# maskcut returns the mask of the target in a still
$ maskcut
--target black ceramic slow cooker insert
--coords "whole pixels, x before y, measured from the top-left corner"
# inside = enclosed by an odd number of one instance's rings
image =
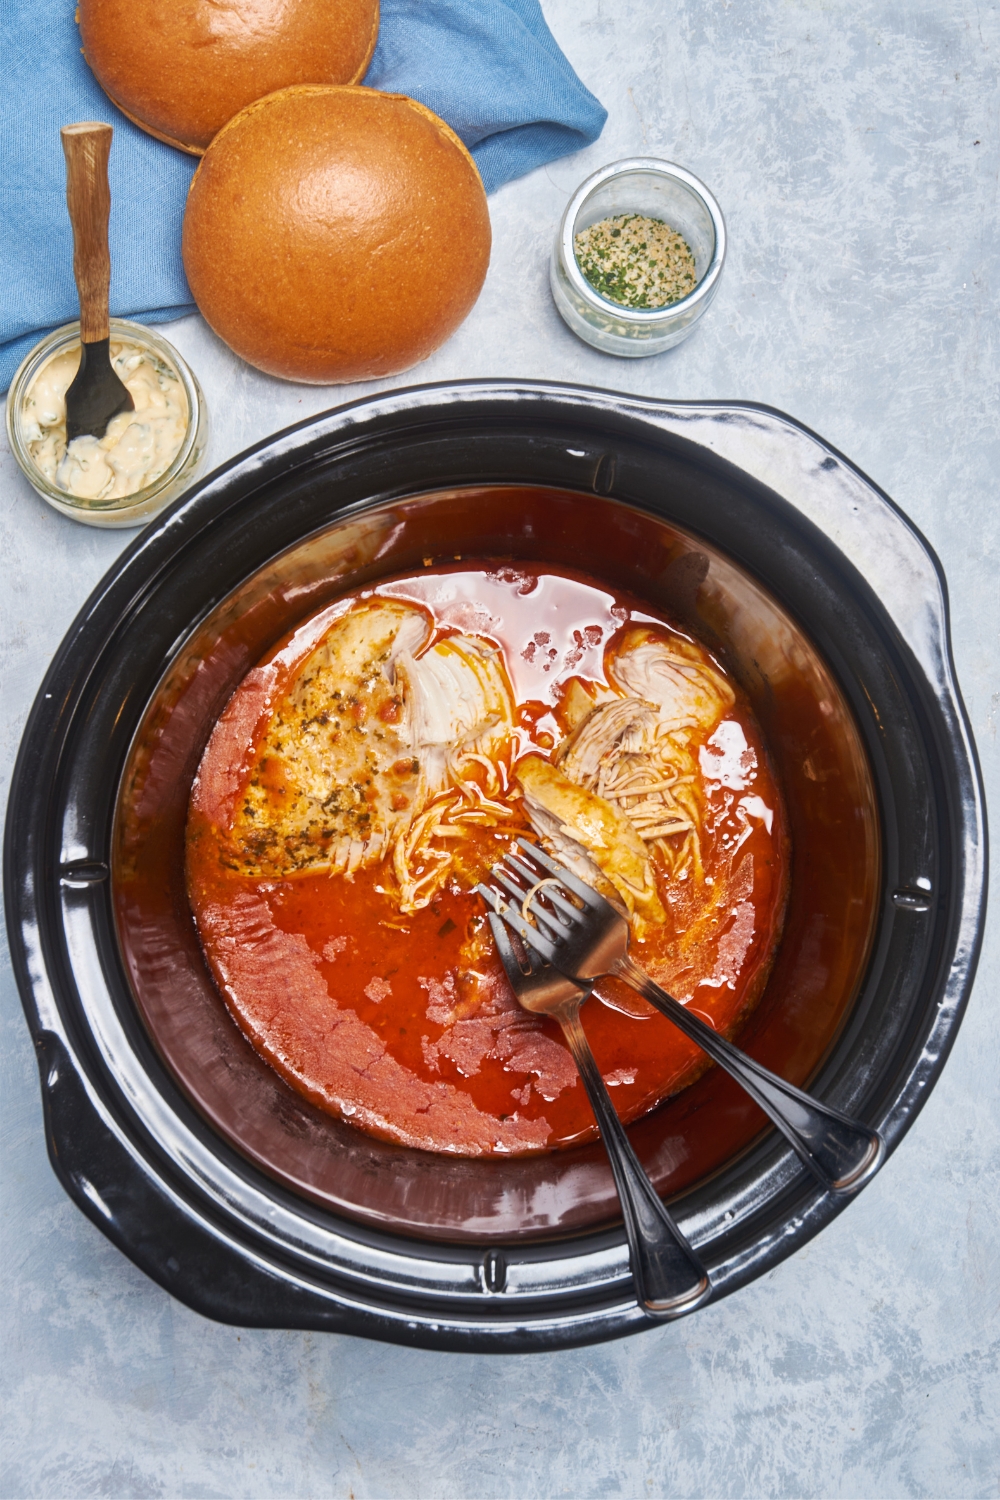
[[[783,415],[750,405],[667,404],[541,383],[469,383],[404,390],[344,407],[273,438],[217,472],[141,534],[92,595],[56,656],[28,721],[12,789],[5,848],[8,919],[18,981],[39,1054],[50,1157],[69,1194],[140,1267],[201,1313],[245,1325],[323,1328],[427,1346],[472,1350],[537,1350],[614,1337],[647,1326],[632,1293],[625,1241],[599,1147],[552,1154],[529,1165],[455,1162],[374,1142],[298,1100],[250,1051],[215,996],[196,945],[178,860],[187,790],[211,726],[239,678],[278,636],[335,595],[414,564],[425,550],[551,561],[604,576],[660,603],[716,649],[749,692],[784,783],[793,825],[792,907],[773,976],[740,1044],[766,1062],[782,1055],[795,1081],[877,1127],[895,1148],[942,1068],[973,978],[985,881],[983,802],[973,745],[951,668],[943,578],[933,552],[888,499],[830,447]],[[747,1113],[738,1090],[715,1071],[632,1129],[633,1141],[724,1296],[798,1248],[844,1206],[819,1190],[777,1133]],[[131,929],[120,896],[133,859],[157,860],[163,876]],[[122,811],[144,787],[148,838]]]

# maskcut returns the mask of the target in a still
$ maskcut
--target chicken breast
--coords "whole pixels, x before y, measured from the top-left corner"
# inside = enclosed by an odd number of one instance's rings
[[[628,631],[606,663],[609,680],[623,693],[654,705],[657,711],[660,733],[688,727],[707,735],[733,706],[736,696],[727,681],[716,671],[700,648],[678,637],[666,638],[663,633],[645,626],[636,626]]]
[[[411,717],[411,730],[415,751],[419,755],[429,798],[461,779],[461,760],[471,755],[492,763],[513,731],[514,706],[500,651],[488,641],[463,635],[443,638],[418,659],[404,652],[398,660],[397,669]]]
[[[515,777],[522,789],[525,809],[532,825],[554,857],[564,862],[575,873],[607,895],[609,885],[621,900],[632,920],[634,934],[640,939],[648,926],[666,921],[647,847],[633,826],[610,802],[570,780],[561,769],[539,756],[528,755],[515,766]]]
[[[233,867],[246,875],[280,877],[323,870],[348,876],[391,855],[401,912],[411,912],[428,903],[443,883],[470,830],[511,816],[509,809],[491,799],[499,789],[498,762],[508,755],[515,711],[500,652],[490,642],[460,635],[446,637],[425,650],[432,625],[419,607],[391,599],[371,599],[337,618],[274,703],[232,820],[228,842]]]
[[[703,804],[698,767],[690,748],[693,741],[705,739],[734,704],[735,694],[702,649],[682,639],[643,625],[630,628],[609,653],[605,665],[613,694],[578,691],[571,707],[572,730],[558,747],[554,760],[570,780],[612,805],[645,844],[655,846],[670,875],[692,873],[701,879],[700,832]],[[586,710],[586,699],[595,705]]]
[[[417,659],[405,654],[396,666],[409,712],[415,757],[421,768],[421,792],[427,807],[394,842],[393,862],[400,912],[411,913],[428,904],[457,867],[463,870],[466,882],[473,885],[482,872],[467,864],[473,830],[493,827],[511,817],[511,809],[496,799],[501,790],[500,767],[504,767],[504,785],[514,726],[514,703],[500,651],[490,642],[466,635],[446,636]]]
[[[236,865],[246,874],[279,876],[326,868],[347,873],[382,858],[392,842],[420,809],[421,768],[413,748],[412,717],[395,676],[395,662],[427,641],[431,626],[425,612],[399,601],[374,599],[340,616],[301,666],[285,695],[277,701],[258,749],[245,792],[237,806],[229,837]]]
[[[602,765],[612,758],[643,752],[650,733],[655,731],[658,714],[655,705],[636,698],[614,698],[592,709],[572,733],[562,741],[555,756],[555,761],[569,778],[588,788],[595,788],[599,782]]]

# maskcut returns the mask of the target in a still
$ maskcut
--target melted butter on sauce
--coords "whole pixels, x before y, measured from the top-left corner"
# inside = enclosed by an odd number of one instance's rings
[[[523,1154],[584,1141],[597,1135],[592,1115],[556,1023],[520,1010],[484,931],[481,901],[453,880],[428,907],[402,918],[382,894],[382,867],[359,871],[351,882],[318,873],[280,881],[241,878],[220,866],[215,831],[191,813],[188,851],[189,890],[206,952],[231,1011],[256,1047],[289,1082],[316,1103],[381,1137],[434,1151],[471,1155]],[[636,947],[637,958],[662,984],[722,1033],[732,1035],[760,995],[780,932],[787,858],[779,801],[758,733],[743,698],[736,705],[701,748],[699,761],[704,779],[703,880],[660,881],[669,922]],[[558,711],[561,689],[572,675],[605,685],[603,650],[627,620],[669,626],[635,602],[579,577],[543,569],[465,566],[386,581],[370,592],[427,605],[441,630],[485,634],[502,646],[520,713],[518,754],[550,749],[564,734]],[[623,1121],[635,1119],[699,1076],[705,1057],[631,988],[608,978],[582,1012],[585,1028]],[[341,601],[307,622],[268,659],[287,673],[350,601]],[[469,859],[485,869],[527,825],[521,814],[509,830],[483,830]]]

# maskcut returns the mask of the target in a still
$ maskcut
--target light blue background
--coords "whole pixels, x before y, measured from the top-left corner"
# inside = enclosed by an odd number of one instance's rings
[[[6,1497],[329,1497],[333,1500],[460,1500],[464,1497],[989,1497],[1000,1491],[1000,1226],[1000,1052],[997,1041],[998,943],[990,932],[970,1009],[943,1078],[910,1135],[870,1189],[811,1245],[754,1286],[690,1319],[618,1344],[542,1357],[468,1357],[409,1351],[340,1337],[221,1328],[186,1310],[135,1270],[64,1197],[46,1161],[34,1058],[8,969],[4,977],[2,1025],[5,1460],[0,1489]],[[490,201],[496,244],[484,295],[461,331],[406,381],[488,375],[566,379],[672,398],[742,397],[774,404],[819,431],[886,489],[932,540],[949,574],[957,665],[991,789],[998,789],[997,716],[1000,703],[998,496],[998,60],[998,6],[971,0],[549,0],[547,20],[583,80],[610,108],[610,121],[598,145],[501,189]],[[547,291],[548,252],[565,201],[584,175],[607,161],[640,151],[677,160],[708,181],[726,212],[733,246],[718,298],[691,341],[655,361],[619,362],[587,350],[560,324]],[[88,531],[38,502],[4,453],[1,471],[3,762],[9,770],[27,709],[66,625],[130,534]],[[246,369],[192,317],[168,331],[196,368],[212,403],[215,463],[291,421],[374,387],[326,391],[279,384]]]

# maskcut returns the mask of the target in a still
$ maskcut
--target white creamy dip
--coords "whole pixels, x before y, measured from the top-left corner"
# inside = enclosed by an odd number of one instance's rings
[[[167,470],[181,448],[190,418],[185,388],[174,370],[150,350],[121,340],[112,340],[110,346],[111,364],[132,395],[135,409],[112,418],[104,437],[82,436],[66,444],[66,392],[79,367],[79,345],[56,355],[41,368],[24,397],[22,409],[23,438],[36,464],[50,482],[74,498],[102,500],[133,495],[153,483]]]

